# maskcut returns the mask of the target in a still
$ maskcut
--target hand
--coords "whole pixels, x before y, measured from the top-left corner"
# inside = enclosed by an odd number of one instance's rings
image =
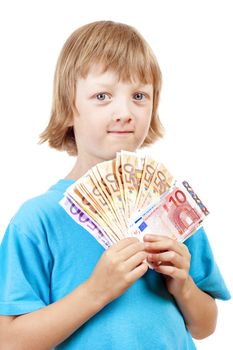
[[[145,244],[136,238],[128,238],[121,240],[106,250],[101,257],[96,266],[89,280],[89,284],[97,297],[105,305],[116,298],[126,291],[136,280],[146,273],[148,266],[144,261],[148,255],[145,251]]]
[[[148,261],[155,271],[164,275],[167,287],[169,292],[175,297],[176,297],[186,292],[189,285],[189,279],[190,259],[191,257],[188,249],[185,245],[165,236],[152,234],[153,235],[145,235],[144,240],[148,254]]]

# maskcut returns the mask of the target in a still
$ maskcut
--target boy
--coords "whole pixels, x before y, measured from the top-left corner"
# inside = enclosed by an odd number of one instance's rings
[[[117,349],[195,349],[192,337],[199,339],[206,337],[214,331],[217,317],[217,310],[214,298],[226,299],[230,296],[214,260],[206,235],[202,228],[183,244],[158,235],[146,235],[144,244],[132,237],[120,241],[104,252],[100,244],[89,234],[72,220],[58,204],[66,188],[97,163],[114,158],[117,151],[122,149],[132,151],[152,143],[162,135],[162,127],[157,114],[157,110],[161,86],[161,73],[157,62],[149,46],[135,29],[126,25],[109,21],[100,21],[85,25],[77,30],[69,37],[60,54],[55,75],[53,103],[51,118],[48,126],[41,136],[41,142],[48,141],[50,146],[76,156],[76,162],[70,173],[42,195],[25,202],[11,221],[1,244],[0,257],[0,343],[3,349],[18,349],[42,350],[54,348],[61,349]],[[148,270],[145,259],[155,268]]]

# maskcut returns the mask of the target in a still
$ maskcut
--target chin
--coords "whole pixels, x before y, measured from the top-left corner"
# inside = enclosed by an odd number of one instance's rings
[[[134,145],[124,145],[120,147],[116,147],[114,151],[110,153],[114,156],[111,157],[114,158],[116,157],[116,153],[121,151],[122,150],[126,151],[133,152],[137,149],[136,148]]]
[[[131,141],[131,142],[120,143],[116,142],[110,146],[109,144],[104,146],[104,150],[101,155],[100,153],[99,155],[100,157],[98,158],[103,158],[103,162],[105,160],[110,160],[116,158],[116,153],[121,151],[122,150],[123,150],[131,152],[135,152],[140,146],[140,144]]]

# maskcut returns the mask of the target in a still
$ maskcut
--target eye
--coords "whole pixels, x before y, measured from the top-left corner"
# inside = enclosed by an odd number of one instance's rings
[[[142,93],[139,93],[139,92],[134,95],[134,96],[136,100],[141,101],[143,98],[144,97],[146,96]]]
[[[103,92],[96,94],[96,98],[100,101],[102,101],[106,100],[106,96],[110,97],[109,96],[109,95]]]

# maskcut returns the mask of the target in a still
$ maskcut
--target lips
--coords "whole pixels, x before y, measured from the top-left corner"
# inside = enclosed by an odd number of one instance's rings
[[[132,133],[134,132],[130,130],[128,131],[124,131],[119,130],[115,131],[108,131],[108,133],[117,134],[127,134]]]

